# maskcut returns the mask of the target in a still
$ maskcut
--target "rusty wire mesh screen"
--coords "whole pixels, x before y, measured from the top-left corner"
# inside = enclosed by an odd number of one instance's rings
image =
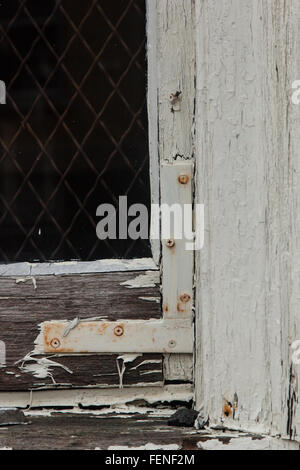
[[[102,203],[113,203],[117,208],[119,195],[128,195],[128,204],[143,203],[149,206],[149,182],[146,95],[146,67],[145,0],[2,0],[0,6],[0,48],[1,66],[0,79],[7,83],[7,104],[0,106],[0,262],[27,261],[66,260],[78,259],[85,261],[103,258],[150,256],[149,242],[141,240],[99,241],[96,236],[96,209]]]

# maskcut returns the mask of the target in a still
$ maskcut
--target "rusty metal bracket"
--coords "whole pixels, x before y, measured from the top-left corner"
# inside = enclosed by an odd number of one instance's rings
[[[69,323],[56,321],[46,322],[41,325],[41,333],[37,342],[38,349],[41,354],[48,353],[66,353],[70,354],[75,353],[193,353],[193,328],[191,322],[185,321],[160,320],[138,321],[127,320],[129,321],[112,322],[100,321],[86,321],[78,322],[72,330],[68,330]],[[65,331],[69,332],[66,336]]]
[[[166,205],[170,208],[177,206],[181,209],[182,218],[181,222],[182,226],[182,237],[178,239],[175,235],[174,224],[171,227],[170,238],[165,241],[162,233],[162,264],[163,265],[162,274],[163,315],[166,320],[193,320],[193,308],[194,304],[193,291],[194,255],[193,251],[187,251],[187,244],[190,240],[186,239],[184,212],[189,205],[192,209],[193,195],[193,162],[189,161],[180,161],[182,162],[164,163],[161,166],[161,194],[162,204]],[[165,216],[162,212],[162,224]]]

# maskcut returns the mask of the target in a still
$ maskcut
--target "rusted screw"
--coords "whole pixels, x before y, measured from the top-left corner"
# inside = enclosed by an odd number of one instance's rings
[[[57,349],[59,348],[61,344],[59,340],[60,339],[55,338],[53,339],[52,339],[50,344],[52,348]]]
[[[120,337],[121,336],[124,334],[124,330],[123,326],[119,325],[115,327],[114,332],[115,335]]]
[[[231,417],[232,415],[232,404],[230,402],[226,402],[228,403],[225,403],[223,410],[224,415],[227,417]]]
[[[181,302],[183,303],[187,303],[189,302],[191,298],[190,295],[185,293],[186,294],[181,295],[180,298]]]
[[[175,240],[173,239],[168,239],[166,242],[166,246],[169,248],[171,248],[175,246]]]
[[[183,185],[186,185],[189,181],[189,176],[185,174],[182,174],[178,176],[178,182]]]
[[[174,340],[170,340],[168,344],[171,349],[172,347],[172,349],[176,347],[176,341]]]
[[[183,94],[179,91],[175,92],[177,93],[171,93],[169,99],[172,105],[176,104],[177,103],[179,99],[181,94]]]

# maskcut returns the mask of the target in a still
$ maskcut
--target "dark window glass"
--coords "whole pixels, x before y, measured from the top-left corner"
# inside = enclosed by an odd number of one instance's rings
[[[84,261],[107,258],[126,258],[150,256],[149,241],[116,240],[98,241],[96,234],[96,208],[103,203],[112,203],[117,209],[119,196],[128,195],[128,204],[142,203],[149,207],[149,170],[146,97],[146,23],[145,0],[2,0],[0,4],[0,53],[1,63],[0,80],[5,81],[7,88],[7,105],[0,105],[0,262],[63,260],[79,259]]]

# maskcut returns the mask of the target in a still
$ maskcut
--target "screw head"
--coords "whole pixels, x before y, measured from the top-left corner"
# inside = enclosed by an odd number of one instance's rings
[[[173,348],[172,349],[176,347],[176,341],[172,339],[173,340],[170,340],[168,344],[169,348]]]
[[[175,246],[175,240],[173,239],[168,239],[166,242],[166,246],[169,248],[171,248]]]
[[[181,302],[186,303],[188,303],[190,301],[191,297],[189,294],[185,293],[184,294],[180,296],[180,298]]]
[[[124,329],[122,325],[119,325],[115,327],[114,330],[114,334],[119,337],[123,335],[124,333]]]
[[[189,181],[189,176],[185,174],[182,174],[178,176],[178,182],[183,185],[186,185]]]
[[[59,348],[61,344],[59,339],[57,338],[53,338],[50,343],[51,347],[55,349],[58,349]]]

